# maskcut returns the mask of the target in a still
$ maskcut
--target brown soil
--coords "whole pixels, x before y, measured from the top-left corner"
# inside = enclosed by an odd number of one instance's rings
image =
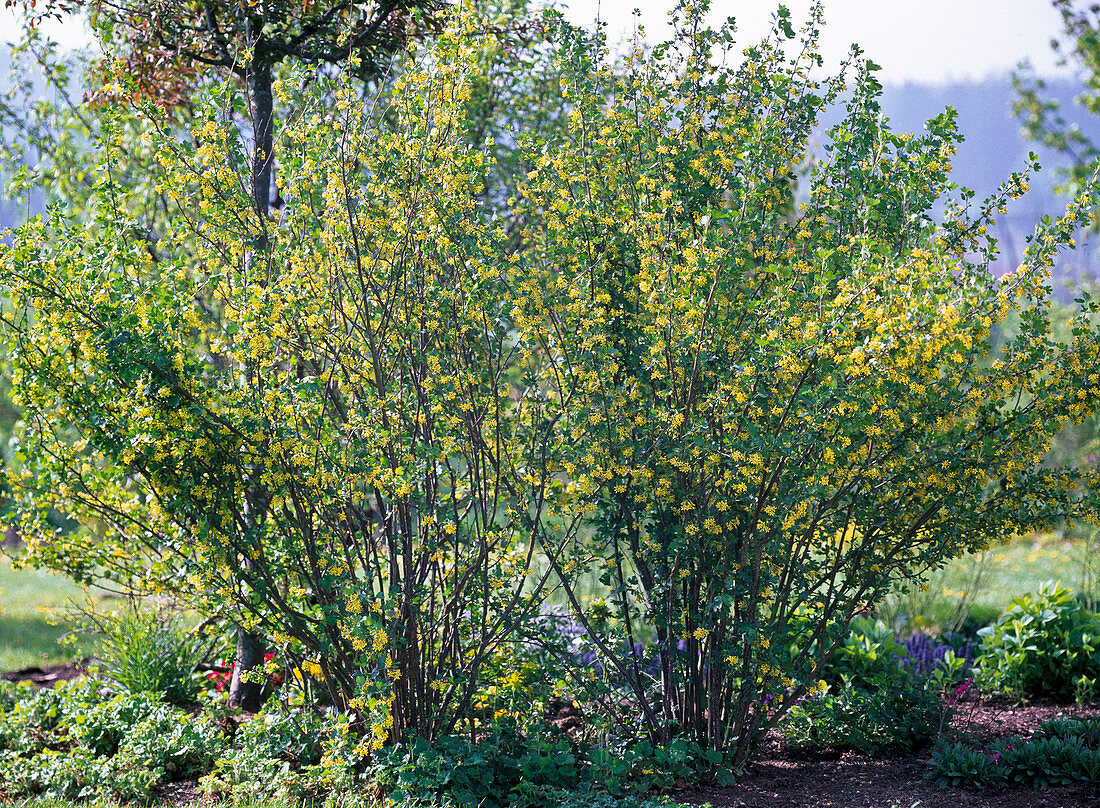
[[[773,742],[734,787],[696,787],[671,794],[673,800],[696,805],[708,803],[717,808],[1096,808],[1100,805],[1100,787],[1093,785],[1041,789],[1004,787],[979,789],[940,788],[925,777],[928,772],[927,750],[907,755],[874,759],[852,752],[825,751],[815,755],[788,755]],[[946,732],[979,745],[1005,736],[1031,734],[1043,721],[1059,716],[1100,716],[1100,704],[1086,707],[1039,702],[1021,706],[999,701],[971,699],[961,703]]]
[[[41,687],[51,687],[59,681],[70,681],[83,675],[87,671],[88,658],[78,662],[61,665],[42,667],[31,667],[9,672],[0,673],[0,679],[13,682],[30,681]]]

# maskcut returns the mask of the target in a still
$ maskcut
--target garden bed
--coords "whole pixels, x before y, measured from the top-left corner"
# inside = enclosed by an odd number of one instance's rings
[[[87,663],[91,660],[85,659],[78,662],[74,662],[58,665],[34,666],[8,672],[0,673],[0,680],[15,682],[29,681],[37,685],[51,687],[59,681],[70,681],[84,674],[87,669]]]
[[[852,752],[825,751],[814,754],[787,755],[773,742],[734,786],[689,788],[672,795],[676,801],[697,805],[709,803],[716,808],[891,808],[972,808],[1092,808],[1100,803],[1100,790],[1095,786],[1069,786],[1038,789],[1027,787],[1004,787],[977,789],[941,788],[926,778],[929,768],[926,755],[919,753],[872,758]],[[946,732],[972,740],[976,745],[1011,736],[1031,734],[1043,722],[1056,717],[1083,717],[1100,715],[1100,705],[1081,706],[1040,701],[1019,705],[996,699],[963,698]]]
[[[773,733],[762,753],[734,786],[720,787],[679,782],[678,788],[667,795],[673,802],[728,808],[918,808],[1085,808],[1100,804],[1100,788],[1092,784],[1037,789],[1023,786],[975,789],[941,788],[929,780],[927,750],[915,753],[888,755],[872,758],[855,752],[827,749],[812,753],[798,753],[783,749],[779,734]],[[1100,703],[1084,706],[1040,700],[1023,705],[996,698],[981,698],[968,694],[961,699],[945,733],[979,746],[1014,736],[1028,736],[1044,722],[1057,717],[1083,718],[1100,716]],[[44,687],[80,676],[86,666],[78,664],[0,673],[0,678],[11,681],[30,681]],[[194,806],[208,804],[194,781],[179,781],[159,784],[152,793],[159,805]]]

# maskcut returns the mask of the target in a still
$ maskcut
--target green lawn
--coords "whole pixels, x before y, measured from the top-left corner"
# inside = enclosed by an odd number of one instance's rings
[[[943,570],[933,573],[926,578],[927,591],[915,589],[906,595],[892,596],[880,610],[883,617],[913,628],[932,628],[949,627],[954,622],[973,628],[993,621],[1013,597],[1036,590],[1046,581],[1055,580],[1083,594],[1087,604],[1095,608],[1097,595],[1095,577],[1100,559],[1093,561],[1088,542],[1079,539],[1067,540],[1057,533],[1017,538],[984,553],[957,559]]]
[[[57,644],[57,640],[70,630],[62,621],[69,602],[84,603],[88,597],[85,590],[62,577],[36,570],[13,571],[9,558],[0,556],[0,671],[9,671],[34,666],[61,664],[70,660],[72,655]],[[92,644],[84,639],[79,646],[81,654],[85,654]]]

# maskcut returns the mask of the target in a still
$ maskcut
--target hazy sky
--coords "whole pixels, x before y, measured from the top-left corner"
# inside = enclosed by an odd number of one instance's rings
[[[1060,19],[1047,0],[826,0],[826,25],[823,37],[823,52],[830,65],[838,64],[852,42],[859,42],[870,57],[884,68],[880,78],[887,83],[938,83],[953,79],[978,79],[1013,69],[1022,59],[1029,58],[1042,74],[1052,74],[1056,64],[1048,42],[1060,32]],[[675,0],[567,0],[567,16],[578,24],[591,24],[598,13],[608,23],[612,41],[633,30],[632,9],[639,8],[650,39],[663,38],[668,12]],[[769,0],[712,0],[712,20],[733,16],[738,19],[739,41],[747,45],[765,36],[777,3]],[[78,24],[64,27],[51,26],[46,30],[64,45],[80,44],[86,37]],[[15,38],[14,11],[0,8],[0,41]],[[796,22],[804,19],[812,0],[785,0]]]
[[[1061,19],[1048,0],[826,0],[822,48],[828,64],[837,65],[853,42],[858,42],[870,58],[884,68],[880,78],[887,83],[939,83],[954,79],[975,79],[1012,70],[1022,59],[1029,58],[1040,73],[1053,74],[1056,62],[1048,43],[1061,31]],[[598,13],[608,23],[611,40],[617,39],[616,32],[631,32],[633,27],[632,9],[639,8],[649,39],[661,38],[673,0],[569,0],[568,18],[579,24],[590,24]],[[779,3],[766,0],[712,0],[711,20],[715,22],[733,15],[738,21],[738,40],[746,46],[762,38],[770,29],[770,20]],[[784,0],[796,23],[805,19],[811,0]]]

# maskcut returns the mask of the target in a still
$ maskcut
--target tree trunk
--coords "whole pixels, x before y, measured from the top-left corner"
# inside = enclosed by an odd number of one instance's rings
[[[267,231],[273,158],[273,55],[266,50],[261,26],[254,34],[253,59],[248,73],[249,101],[253,132],[253,151],[250,169],[254,206],[261,230],[255,250],[246,256],[246,275],[266,263],[264,253],[268,245]],[[244,681],[241,674],[262,666],[266,652],[265,637],[237,626],[237,656],[229,691],[229,705],[253,712],[258,711],[263,703],[261,682]],[[262,519],[262,512],[250,502],[246,508],[250,519]]]
[[[262,682],[243,681],[242,674],[263,665],[267,644],[262,636],[238,627],[237,632],[237,656],[233,671],[229,692],[229,706],[235,708],[239,707],[246,711],[257,712],[262,706]]]
[[[266,52],[262,40],[256,44],[248,82],[250,94],[249,101],[253,132],[253,153],[251,163],[251,178],[254,206],[263,230],[257,252],[262,252],[266,247],[267,218],[270,208],[272,169],[273,163],[273,66],[272,56]]]

